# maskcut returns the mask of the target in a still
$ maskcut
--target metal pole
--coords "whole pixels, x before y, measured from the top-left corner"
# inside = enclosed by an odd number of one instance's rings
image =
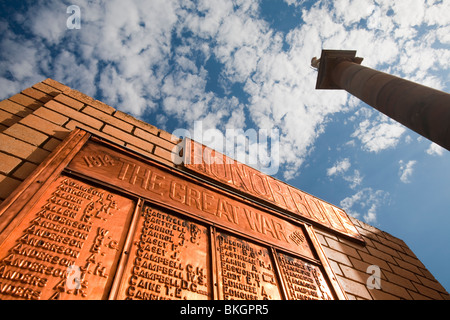
[[[360,65],[362,59],[355,57],[355,51],[323,50],[321,58],[318,64],[319,74],[316,89],[343,89],[393,119],[450,151],[450,94],[434,89]],[[317,65],[317,59],[314,64]]]

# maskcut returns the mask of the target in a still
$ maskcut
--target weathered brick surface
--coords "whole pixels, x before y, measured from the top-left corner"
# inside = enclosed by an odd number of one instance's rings
[[[0,173],[7,175],[14,169],[22,162],[22,160],[13,156],[4,153],[0,153]]]
[[[49,154],[49,152],[45,150],[32,145],[17,139],[9,136],[2,133],[0,136],[0,152],[1,152],[35,163],[41,163]]]
[[[23,89],[22,94],[23,94],[30,97],[43,103],[45,103],[50,100],[53,99],[53,96],[51,95],[35,89],[33,88],[28,88],[24,90]]]
[[[37,116],[32,114],[20,120],[20,123],[50,136],[61,140],[65,138],[69,134],[69,130]]]
[[[78,127],[125,147],[141,155],[171,166],[171,150],[180,139],[167,132],[142,121],[51,79],[46,79],[0,103],[0,203],[45,159],[72,130]],[[352,217],[350,217],[365,240],[364,246],[324,230],[316,229],[317,237],[329,261],[332,268],[349,299],[360,300],[380,299],[384,300],[407,299],[450,299],[449,295],[411,250],[404,241]],[[374,264],[380,268],[381,289],[371,289],[366,285],[372,274],[367,269]]]
[[[40,132],[19,123],[15,125],[10,127],[4,131],[4,133],[12,137],[16,138],[33,145],[38,146],[42,144],[43,142],[47,140],[48,136]]]
[[[16,169],[12,175],[12,177],[13,177],[17,179],[24,180],[36,169],[37,165],[30,162],[26,162],[26,161],[22,163],[17,170]]]
[[[22,118],[29,114],[33,112],[33,110],[9,100],[4,100],[0,102],[0,110],[4,110],[3,111],[14,115]]]
[[[61,93],[62,91],[48,85],[42,82],[34,85],[33,84],[33,88],[40,91],[52,96],[55,96]]]
[[[67,122],[70,119],[60,113],[53,111],[45,107],[41,107],[34,112],[34,114],[40,117],[58,125],[62,125]]]
[[[55,97],[54,100],[66,105],[78,111],[79,110],[84,106],[84,103],[83,103],[72,98],[64,94],[60,94]]]
[[[22,181],[10,177],[2,174],[0,174],[0,199],[3,200],[7,198],[13,191],[15,189],[19,186]]]

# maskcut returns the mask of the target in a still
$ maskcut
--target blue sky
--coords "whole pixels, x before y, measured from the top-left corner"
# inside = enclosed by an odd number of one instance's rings
[[[298,188],[344,208],[349,214],[404,240],[445,288],[450,291],[450,277],[447,271],[450,260],[450,153],[386,117],[342,91],[315,91],[316,71],[310,67],[311,57],[319,56],[322,49],[357,50],[357,55],[365,58],[362,64],[450,93],[450,2],[434,0],[350,0],[328,1],[276,0],[198,1],[175,0],[129,1],[73,1],[1,1],[0,9],[0,98],[4,99],[48,77],[52,78],[170,132],[178,128],[193,130],[195,121],[201,121],[204,129],[280,130],[277,158],[280,167],[275,176]],[[68,29],[66,23],[71,14],[65,12],[70,4],[81,8],[81,29]]]

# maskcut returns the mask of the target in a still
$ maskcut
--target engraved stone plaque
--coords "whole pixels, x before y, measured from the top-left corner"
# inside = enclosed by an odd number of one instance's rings
[[[279,252],[277,254],[281,271],[281,274],[285,282],[288,298],[290,300],[329,300],[333,299],[332,294],[319,267],[295,257]]]
[[[191,180],[177,172],[166,170],[160,167],[112,150],[100,144],[88,142],[73,159],[68,167],[72,172],[88,173],[90,177],[121,189],[125,192],[132,192],[139,196],[149,199],[165,207],[170,207],[180,212],[184,212],[204,219],[211,223],[234,230],[257,239],[261,239],[272,244],[313,259],[316,257],[304,233],[303,229],[287,220],[252,205],[246,202],[240,201],[228,194]]]
[[[0,246],[0,299],[106,299],[125,239],[128,225],[134,209],[134,201],[119,195],[66,176],[59,176],[50,186],[17,227]]]
[[[123,279],[116,299],[157,300],[195,300],[212,299],[210,259],[209,252],[209,233],[206,227],[183,218],[145,205],[138,222]]]
[[[216,236],[216,252],[219,277],[219,294],[225,300],[266,300],[271,299],[278,300],[282,298],[279,284],[269,250],[266,248],[224,233],[218,232]]]

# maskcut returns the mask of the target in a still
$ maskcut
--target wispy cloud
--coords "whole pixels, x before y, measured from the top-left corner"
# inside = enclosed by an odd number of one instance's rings
[[[427,154],[432,155],[442,156],[446,150],[440,146],[435,143],[432,142],[429,147],[426,151]]]
[[[358,128],[354,132],[351,137],[359,139],[361,141],[363,150],[371,152],[377,153],[383,150],[395,147],[398,143],[401,137],[406,130],[402,125],[384,117],[384,120],[372,122],[369,120],[365,120],[360,123]]]
[[[375,191],[371,188],[364,188],[351,196],[347,197],[340,202],[340,204],[346,211],[349,214],[356,218],[362,218],[365,222],[374,224],[377,220],[377,212],[380,206],[388,202],[389,197],[389,193],[382,190],[377,190]]]
[[[414,160],[411,160],[406,163],[402,160],[400,160],[399,163],[400,166],[399,171],[400,180],[404,183],[409,183],[411,182],[410,179],[414,171],[413,166],[418,162]]]
[[[331,176],[346,172],[349,168],[350,168],[351,164],[348,158],[346,158],[344,159],[336,162],[332,167],[327,169],[327,175],[330,176]]]
[[[351,164],[349,158],[345,158],[345,159],[338,161],[331,167],[327,169],[327,176],[331,178],[331,177],[336,176],[340,176],[346,181],[350,183],[349,188],[354,189],[362,183],[363,179],[359,170],[355,169],[352,173],[348,173],[348,171],[351,166]]]

